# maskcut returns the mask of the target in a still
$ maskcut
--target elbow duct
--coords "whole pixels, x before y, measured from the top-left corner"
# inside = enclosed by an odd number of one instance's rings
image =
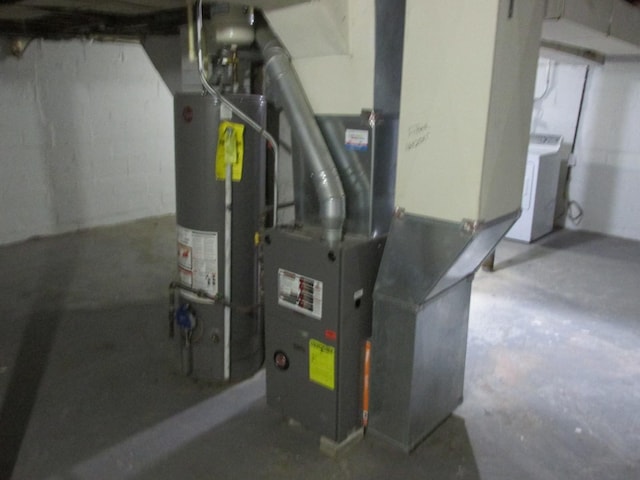
[[[267,26],[263,25],[257,29],[256,38],[264,56],[266,74],[278,91],[285,112],[293,130],[306,152],[306,156],[312,175],[314,186],[320,203],[320,217],[326,241],[331,245],[341,241],[346,212],[344,190],[337,170],[302,87],[285,49]]]
[[[367,214],[372,203],[372,188],[370,180],[361,165],[355,152],[346,150],[344,146],[344,134],[346,127],[342,121],[329,121],[325,118],[318,120],[319,125],[329,147],[334,156],[336,166],[343,183],[343,188],[345,189],[347,210],[352,218],[346,220],[347,231],[351,230],[369,232],[371,228],[371,213]]]

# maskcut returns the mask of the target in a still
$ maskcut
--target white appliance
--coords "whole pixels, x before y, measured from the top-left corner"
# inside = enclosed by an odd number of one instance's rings
[[[561,161],[560,156],[560,148],[562,144],[562,136],[556,135],[541,135],[535,134],[530,137],[525,173],[521,206],[521,216],[507,233],[506,238],[517,240],[529,243],[552,231],[553,227]]]

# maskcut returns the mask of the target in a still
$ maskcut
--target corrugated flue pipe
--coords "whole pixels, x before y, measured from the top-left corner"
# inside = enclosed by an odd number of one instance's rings
[[[343,226],[345,218],[345,195],[339,175],[326,143],[317,124],[311,107],[284,47],[264,22],[259,23],[256,33],[256,40],[262,51],[264,57],[266,74],[279,93],[281,102],[292,129],[305,152],[305,158],[311,171],[315,189],[319,199],[321,221],[325,238],[330,246],[342,241]]]

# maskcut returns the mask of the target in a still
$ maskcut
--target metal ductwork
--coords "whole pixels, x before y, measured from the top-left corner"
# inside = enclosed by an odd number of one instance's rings
[[[256,40],[262,51],[265,61],[265,71],[268,78],[277,90],[279,97],[292,129],[305,151],[305,158],[311,171],[314,185],[320,203],[320,217],[325,239],[331,245],[341,242],[344,222],[346,214],[344,190],[337,170],[299,79],[292,67],[290,59],[285,49],[266,24],[258,26]]]

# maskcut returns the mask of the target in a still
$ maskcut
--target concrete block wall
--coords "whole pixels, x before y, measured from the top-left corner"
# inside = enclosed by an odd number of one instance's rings
[[[590,65],[582,113],[575,142],[575,151],[570,162],[575,163],[571,170],[567,191],[567,198],[574,203],[570,212],[577,219],[565,218],[563,224],[566,228],[586,230],[616,236],[640,240],[640,147],[640,62],[611,62],[604,65]],[[552,67],[551,84],[548,94],[534,103],[534,114],[532,120],[532,131],[539,133],[561,133],[567,140],[575,128],[578,112],[580,94],[584,83],[585,66],[556,64]],[[546,64],[541,62],[538,69],[538,79],[546,76]]]
[[[575,140],[576,128],[586,69],[585,65],[562,64],[546,58],[540,58],[538,65],[531,126],[531,131],[537,133],[546,133],[562,135],[563,139],[562,158],[567,159]]]
[[[174,159],[172,97],[140,45],[134,44],[89,42],[79,40],[54,42],[35,40],[21,58],[5,57],[0,59],[0,245],[39,235],[45,235],[175,212]]]

